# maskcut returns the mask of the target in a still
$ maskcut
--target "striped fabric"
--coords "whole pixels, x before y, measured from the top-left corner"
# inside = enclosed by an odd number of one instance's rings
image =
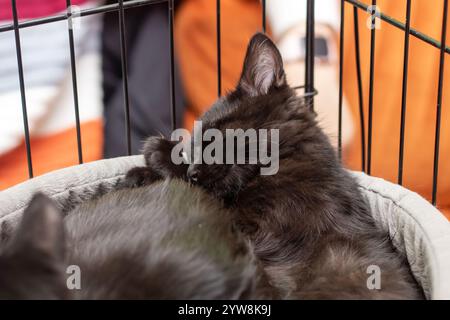
[[[62,80],[69,65],[69,46],[66,21],[61,21],[52,23],[40,25],[30,28],[25,28],[20,31],[21,39],[22,55],[26,87],[56,85]],[[0,34],[0,55],[2,62],[0,65],[0,94],[10,91],[19,89],[18,76],[18,71],[14,33],[12,32],[4,32]],[[79,56],[98,49],[98,41],[97,37],[87,37],[88,33],[98,32],[99,26],[98,20],[89,17],[83,19],[80,29],[74,33],[76,53]]]
[[[68,23],[64,20],[21,29],[20,36],[29,126],[32,143],[32,152],[35,174],[41,174],[62,167],[77,163],[77,156],[75,126],[68,31]],[[7,187],[25,179],[27,175],[24,142],[24,133],[15,40],[13,31],[0,33],[0,165],[0,189]],[[74,32],[74,38],[80,106],[80,118],[84,140],[91,143],[85,151],[85,160],[94,160],[100,158],[102,145],[101,130],[102,114],[100,66],[100,42],[101,14],[78,18]],[[21,19],[31,19],[63,13],[66,9],[66,0],[17,0],[18,11]],[[11,0],[0,0],[0,25],[10,24],[12,19],[11,10]],[[99,5],[100,1],[72,0],[72,4],[79,5],[79,10]],[[67,147],[63,153],[56,143],[67,146],[71,145],[71,151]]]
[[[37,18],[52,15],[61,11],[65,10],[66,6],[66,0],[16,0],[19,19]],[[11,20],[13,19],[12,10],[12,0],[0,0],[0,21]],[[81,5],[85,4],[88,0],[71,0],[71,5]]]

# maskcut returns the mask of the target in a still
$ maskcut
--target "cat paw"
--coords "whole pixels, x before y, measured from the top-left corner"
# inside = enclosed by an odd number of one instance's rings
[[[166,153],[171,151],[173,144],[173,142],[168,140],[163,137],[157,136],[153,136],[148,138],[145,142],[144,147],[144,155],[147,161],[147,157],[156,152],[162,152]]]
[[[176,142],[170,141],[165,139],[161,137],[150,137],[146,142],[144,146],[144,156],[147,166],[162,177],[172,177],[185,178],[188,166],[184,164],[177,165],[173,162],[171,157],[172,149],[176,144]]]
[[[135,167],[127,172],[127,174],[121,186],[125,188],[133,188],[140,187],[152,184],[154,182],[162,179],[162,177],[148,167]]]

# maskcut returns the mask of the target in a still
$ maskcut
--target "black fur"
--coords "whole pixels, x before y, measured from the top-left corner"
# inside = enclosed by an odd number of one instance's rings
[[[414,299],[423,297],[405,259],[393,247],[387,234],[378,229],[360,192],[357,183],[341,165],[328,139],[319,127],[315,119],[316,115],[286,83],[281,56],[272,41],[262,34],[256,34],[250,42],[240,82],[234,91],[218,101],[201,119],[204,131],[210,128],[220,129],[225,137],[225,129],[279,129],[279,172],[271,176],[260,175],[260,165],[239,165],[205,164],[191,165],[189,171],[196,170],[196,183],[219,199],[233,212],[234,222],[252,243],[255,255],[263,266],[272,286],[281,298],[379,298]],[[371,264],[381,268],[381,290],[368,290],[366,283],[368,276],[367,269]],[[163,157],[159,157],[158,168],[172,166]],[[152,157],[153,150],[145,150],[146,158]]]
[[[159,137],[149,138],[144,151],[147,167],[132,169],[113,193],[99,187],[99,195],[89,199],[73,195],[71,203],[63,208],[65,219],[48,199],[40,195],[35,197],[26,211],[19,228],[0,255],[0,298],[198,298],[369,299],[412,299],[423,298],[405,259],[393,247],[387,234],[378,229],[354,179],[340,164],[327,138],[317,125],[314,114],[286,83],[281,56],[273,43],[264,35],[257,33],[250,42],[241,78],[235,90],[219,100],[202,118],[204,129],[280,129],[280,157],[278,174],[268,176],[259,175],[261,164],[225,165],[174,165],[169,155],[175,143]],[[64,269],[73,263],[81,267],[81,290],[69,291],[65,286]],[[381,268],[381,290],[367,289],[367,269],[372,264]],[[196,178],[187,183],[192,172],[196,173]]]
[[[84,202],[68,213],[63,220],[63,215],[50,199],[40,194],[36,195],[25,212],[18,229],[0,253],[0,299],[234,299],[255,297],[256,286],[261,286],[256,265],[247,243],[233,228],[230,219],[231,215],[215,200],[198,188],[179,180],[158,182],[146,187],[130,189],[124,188]],[[81,271],[81,290],[69,290],[66,284],[67,277],[66,268],[71,265],[77,265]]]

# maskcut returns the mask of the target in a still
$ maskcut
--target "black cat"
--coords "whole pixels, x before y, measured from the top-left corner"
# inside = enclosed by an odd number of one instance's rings
[[[355,180],[341,165],[328,139],[317,124],[314,113],[287,83],[280,54],[271,40],[263,34],[257,34],[252,39],[248,48],[241,77],[236,89],[221,99],[201,118],[203,131],[213,128],[225,133],[228,128],[279,130],[279,171],[273,175],[260,175],[261,164],[188,164],[173,165],[169,153],[175,143],[161,138],[150,138],[145,147],[146,168],[137,168],[128,173],[131,184],[148,183],[162,177],[178,177],[200,186],[220,200],[230,209],[233,215],[233,221],[251,242],[255,256],[262,265],[272,287],[280,298],[414,299],[423,297],[405,259],[393,247],[387,234],[377,228]],[[370,290],[367,285],[368,271],[375,267],[380,269],[381,289]]]
[[[278,173],[271,175],[261,175],[262,164],[173,164],[172,151],[177,142],[155,137],[148,140],[145,147],[146,167],[132,169],[119,189],[71,207],[63,221],[62,214],[46,196],[37,195],[25,212],[21,224],[0,254],[0,298],[84,298],[227,299],[252,298],[313,299],[414,299],[423,297],[404,258],[394,250],[387,234],[377,228],[355,180],[341,166],[327,138],[317,126],[314,113],[287,85],[280,54],[270,39],[259,33],[250,41],[241,78],[235,90],[219,100],[202,118],[204,131],[213,128],[223,132],[227,129],[279,129],[278,151]],[[68,290],[66,283],[68,265],[77,265],[81,271],[81,290]],[[368,287],[368,268],[380,268],[380,289]]]
[[[255,297],[255,290],[261,283],[252,254],[249,250],[247,242],[233,229],[229,213],[215,200],[199,189],[181,181],[160,181],[144,188],[118,190],[79,205],[68,213],[64,220],[60,211],[50,199],[40,193],[35,196],[26,210],[18,228],[0,252],[0,299],[238,299]],[[70,286],[77,283],[70,280],[74,276],[79,276],[79,286]],[[79,274],[71,273],[73,265],[79,270]]]

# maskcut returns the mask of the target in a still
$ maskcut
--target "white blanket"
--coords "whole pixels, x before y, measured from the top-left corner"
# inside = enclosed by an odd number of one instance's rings
[[[405,253],[415,277],[424,290],[426,297],[430,299],[450,299],[450,223],[440,212],[419,195],[397,185],[360,173],[353,173],[359,184],[371,207],[372,213],[378,224],[390,234],[394,245],[398,250]],[[134,166],[144,166],[143,156],[133,156],[99,161],[56,171],[30,180],[0,193],[0,225],[7,220],[11,226],[17,223],[31,196],[38,191],[45,193],[61,205],[71,195],[93,191],[101,182],[104,188],[112,188],[119,178],[123,178],[127,171]]]

